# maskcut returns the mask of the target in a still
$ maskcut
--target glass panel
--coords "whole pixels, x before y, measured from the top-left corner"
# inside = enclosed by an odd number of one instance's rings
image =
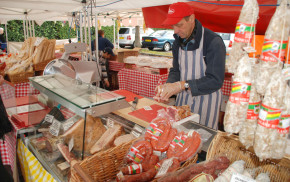
[[[124,99],[125,97],[119,95],[89,84],[81,82],[80,80],[72,79],[64,75],[57,74],[53,75],[47,75],[43,76],[31,77],[30,80],[35,87],[41,87],[36,89],[41,90],[45,89],[53,94],[54,94],[82,109],[84,109],[117,100]]]

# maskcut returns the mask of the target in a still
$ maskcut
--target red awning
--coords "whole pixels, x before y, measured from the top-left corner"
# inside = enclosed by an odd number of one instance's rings
[[[234,33],[236,24],[239,17],[242,6],[244,3],[244,1],[192,1],[187,3],[194,7],[195,13],[196,18],[201,22],[203,26],[210,29],[215,32]],[[258,0],[259,5],[259,17],[257,22],[256,31],[256,35],[264,35],[267,28],[270,20],[276,9],[277,0]],[[145,21],[147,27],[154,28],[172,28],[170,27],[165,27],[160,24],[165,20],[169,6],[170,5],[164,5],[162,6],[158,6],[152,7],[142,8],[143,14]]]

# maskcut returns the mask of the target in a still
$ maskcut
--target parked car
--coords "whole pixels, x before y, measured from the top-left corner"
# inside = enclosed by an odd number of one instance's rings
[[[119,31],[119,45],[122,49],[123,48],[126,46],[131,46],[129,47],[134,48],[135,38],[135,27],[121,27]],[[145,36],[150,34],[155,31],[154,30],[150,28],[146,29],[144,33],[144,31],[142,27],[140,27],[140,42],[141,44],[141,40],[142,36]]]
[[[142,39],[142,47],[145,48],[149,48],[147,49],[152,50],[155,48],[161,48],[165,51],[167,51],[171,50],[172,46],[172,45],[174,41],[175,40],[173,36],[174,32],[173,30],[158,30],[147,36],[143,36]]]

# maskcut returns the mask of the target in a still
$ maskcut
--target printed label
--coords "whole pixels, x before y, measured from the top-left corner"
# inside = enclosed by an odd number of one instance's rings
[[[154,133],[155,129],[157,126],[157,124],[153,123],[149,123],[151,124],[147,127],[146,132],[147,132],[151,135]]]
[[[135,131],[131,131],[131,134],[136,138],[140,137],[141,134]]]
[[[260,107],[260,103],[262,102],[256,102],[254,103],[249,103],[247,113],[247,119],[250,120],[254,120],[258,119],[259,115]]]
[[[281,134],[287,134],[289,133],[290,123],[290,115],[282,115],[278,126],[277,129],[277,131]]]
[[[255,31],[255,24],[251,24],[239,22],[238,21],[236,27],[235,31],[235,35],[234,40],[236,42],[251,43],[252,41],[253,36]]]
[[[78,120],[70,119],[66,121],[62,124],[63,126],[64,132],[68,130],[70,127],[74,125],[74,123]]]
[[[203,173],[203,172],[197,175],[193,178],[190,180],[193,182],[214,182],[214,178],[209,174]]]
[[[143,108],[146,110],[151,110],[153,109],[149,106],[144,106]]]
[[[182,135],[181,138],[177,144],[178,145],[181,147],[183,147],[185,143],[185,142],[188,137],[187,135]]]
[[[52,123],[54,118],[55,117],[49,114],[47,114],[44,119],[45,122]]]
[[[167,172],[169,168],[173,163],[173,158],[168,159],[164,160],[164,161],[161,166],[158,172],[155,177],[156,178],[157,178],[167,173]]]
[[[287,44],[287,41],[283,41],[273,40],[265,39],[262,48],[262,53],[261,57],[262,61],[269,62],[277,62],[279,58],[282,61],[284,61],[285,52]],[[280,58],[279,56],[280,54]]]
[[[135,123],[135,127],[134,125],[132,132],[131,130],[131,134],[137,138],[143,133],[144,129],[140,126],[136,124]]]
[[[142,165],[140,164],[136,164],[134,165],[128,166],[129,174],[138,174],[142,173]]]
[[[233,173],[231,178],[230,182],[256,182],[256,181],[248,177],[238,173]]]
[[[116,181],[120,180],[118,181],[123,180],[124,176],[122,172],[120,171],[120,172],[116,174],[118,175],[116,175],[118,180]]]
[[[115,127],[114,126],[114,121],[112,119],[108,118],[107,119],[107,126],[111,128]]]
[[[176,144],[179,143],[179,142],[181,138],[182,137],[176,136],[175,137],[172,141],[171,140],[170,147],[175,148]]]
[[[248,102],[249,100],[251,87],[251,83],[234,82],[233,81],[232,88],[229,100],[233,103],[240,104],[242,102]]]
[[[154,149],[153,154],[159,157],[162,155],[161,151],[157,151],[155,150]]]
[[[127,158],[131,159],[133,161],[135,159],[136,155],[139,151],[137,148],[133,147],[131,147],[130,150],[127,155]]]
[[[260,125],[267,128],[276,129],[279,123],[281,113],[281,109],[279,109],[271,108],[263,104],[262,103],[261,108],[259,113],[258,124]]]
[[[49,131],[52,135],[57,136],[59,135],[60,127],[61,129],[61,124],[58,120],[54,119],[51,125],[50,124],[50,128]]]
[[[164,131],[158,128],[155,128],[155,129],[151,137],[151,139],[155,140],[159,140],[158,139],[162,134],[163,132]]]

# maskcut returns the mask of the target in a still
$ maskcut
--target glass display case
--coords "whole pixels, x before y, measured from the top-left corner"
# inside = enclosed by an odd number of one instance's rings
[[[33,77],[29,78],[31,85],[38,90],[46,97],[47,103],[51,103],[49,112],[43,119],[41,123],[35,126],[38,134],[27,137],[25,143],[47,170],[50,173],[59,181],[67,181],[67,175],[70,169],[70,163],[65,156],[65,149],[63,146],[67,147],[69,153],[74,155],[74,160],[80,161],[87,157],[91,156],[93,153],[89,150],[92,146],[101,136],[106,130],[108,120],[103,115],[107,115],[113,111],[121,109],[131,105],[126,101],[124,96],[119,95],[103,89],[60,74],[54,74],[52,75],[48,75]],[[131,126],[127,126],[123,123],[122,127],[122,131],[125,132],[125,128],[131,130]],[[69,114],[64,114],[64,110],[68,110]]]

